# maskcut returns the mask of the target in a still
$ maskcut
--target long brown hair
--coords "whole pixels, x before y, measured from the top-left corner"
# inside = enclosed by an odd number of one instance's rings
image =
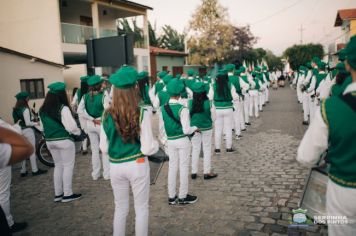
[[[136,87],[125,89],[120,89],[113,87],[113,97],[111,106],[108,109],[108,113],[110,113],[114,120],[117,132],[121,135],[122,138],[125,143],[130,142],[135,142],[135,140],[138,140],[140,133],[140,112],[139,107],[140,97]]]
[[[25,99],[21,99],[17,100],[14,108],[16,109],[24,107],[26,108],[30,108],[29,107],[28,103],[27,98]]]

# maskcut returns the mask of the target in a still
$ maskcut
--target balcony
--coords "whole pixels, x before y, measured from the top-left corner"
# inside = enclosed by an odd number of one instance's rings
[[[74,44],[85,44],[86,40],[95,38],[96,36],[96,29],[92,27],[74,24],[65,23],[61,23],[62,37],[62,41],[63,43]]]

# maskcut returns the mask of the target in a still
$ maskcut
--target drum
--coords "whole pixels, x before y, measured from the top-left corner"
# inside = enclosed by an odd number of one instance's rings
[[[149,163],[150,167],[150,183],[151,185],[155,184],[163,166],[165,162],[169,160],[169,158],[162,148],[159,148],[158,152],[155,154],[151,156],[148,156]]]

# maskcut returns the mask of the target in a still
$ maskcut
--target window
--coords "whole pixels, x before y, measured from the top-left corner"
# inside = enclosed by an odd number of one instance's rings
[[[44,89],[44,83],[43,79],[21,79],[20,81],[21,91],[25,91],[29,93],[30,95],[30,99],[37,99],[44,98],[45,94]]]

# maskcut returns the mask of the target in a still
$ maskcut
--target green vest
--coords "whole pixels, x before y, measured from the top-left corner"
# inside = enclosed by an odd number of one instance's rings
[[[169,102],[170,97],[168,93],[166,92],[168,91],[163,91],[163,90],[158,93],[158,98],[160,102],[160,104],[161,106]]]
[[[258,90],[259,92],[260,88],[259,80],[256,76],[253,80],[255,82],[255,86],[253,90]]]
[[[356,112],[338,96],[334,96],[322,101],[321,108],[322,116],[329,129],[329,144],[327,157],[330,162],[329,176],[332,181],[344,187],[356,188],[356,121]],[[356,98],[356,91],[351,94]]]
[[[326,73],[318,73],[316,76],[316,81],[315,90],[318,88],[321,82],[321,81],[325,79],[327,75]]]
[[[191,121],[190,119],[191,126],[195,126],[199,128],[202,131],[211,130],[212,128],[211,108],[211,104],[209,100],[204,101],[203,106],[203,112],[199,113],[192,113],[193,109],[192,108],[193,100],[189,100],[189,102],[188,104],[191,117]]]
[[[155,95],[159,92],[163,90],[164,86],[165,86],[162,80],[160,80],[156,82],[155,85]]]
[[[142,99],[142,103],[145,105],[152,105],[149,95],[149,87],[150,86],[146,85],[145,86],[143,89],[143,91],[140,91]]]
[[[104,94],[105,93],[101,92],[97,94],[94,94],[91,98],[91,95],[92,94],[88,93],[84,95],[85,107],[86,110],[89,115],[96,119],[96,118],[100,118],[102,116],[104,109],[103,102]]]
[[[189,78],[185,79],[185,83],[186,87],[189,87],[187,88],[192,89],[192,86],[197,80],[193,78],[191,79],[187,79]]]
[[[125,162],[134,161],[139,158],[144,157],[144,155],[141,151],[141,145],[139,137],[133,142],[129,141],[125,143],[116,128],[114,120],[109,112],[103,115],[103,125],[104,131],[107,137],[108,145],[108,149],[109,161],[112,163],[121,163]],[[144,108],[140,108],[140,121],[141,123],[143,118],[144,112]]]
[[[342,94],[343,94],[343,93],[348,85],[352,83],[352,77],[350,76],[345,79],[345,81],[341,84],[335,84],[332,86],[331,95],[332,96],[338,96]]]
[[[25,109],[29,109],[25,107],[20,107],[18,108],[13,108],[12,116],[13,116],[14,123],[16,123],[20,120],[19,124],[22,130],[23,129],[30,128],[30,126],[26,126],[25,120],[24,119],[23,114],[25,110]]]
[[[177,122],[168,115],[163,105],[162,104],[161,108],[162,116],[167,137],[168,140],[175,140],[180,138],[187,137],[186,136],[183,132],[181,123]],[[173,115],[176,119],[180,121],[180,115],[181,111],[184,107],[184,106],[178,103],[169,103],[169,105],[173,113]]]
[[[266,72],[264,73],[267,81],[270,82],[269,72]]]
[[[62,105],[59,110],[56,119],[54,119],[43,112],[40,112],[40,118],[43,125],[44,131],[45,140],[48,141],[57,141],[61,140],[70,139],[72,140],[69,133],[65,128],[62,123],[61,118],[61,112],[64,106]]]
[[[242,93],[240,84],[239,77],[233,75],[229,75],[229,81],[235,88],[236,91],[240,96]]]
[[[232,98],[231,91],[231,85],[229,81],[228,86],[229,87],[225,89],[226,93],[224,96],[220,96],[217,91],[217,85],[215,82],[213,85],[214,94],[214,98],[213,98],[216,109],[229,109],[233,108]]]

